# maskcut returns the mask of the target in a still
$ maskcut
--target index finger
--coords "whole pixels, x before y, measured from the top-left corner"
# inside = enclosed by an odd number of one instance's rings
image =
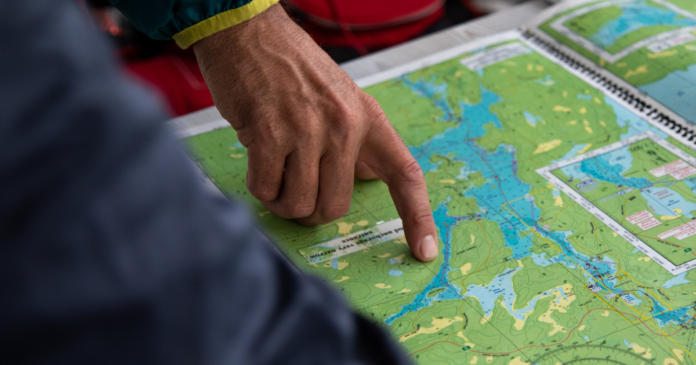
[[[398,213],[404,224],[405,235],[409,246],[414,255],[421,261],[433,261],[438,255],[438,247],[436,230],[424,176],[419,165],[381,111],[380,110],[378,119],[373,125],[373,130],[368,133],[359,155],[358,160],[367,164],[381,180],[387,184]]]

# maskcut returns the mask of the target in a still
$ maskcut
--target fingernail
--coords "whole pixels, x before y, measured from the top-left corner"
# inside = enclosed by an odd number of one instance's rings
[[[438,255],[438,246],[437,242],[431,234],[422,239],[420,247],[421,255],[425,261],[431,261],[435,259]]]

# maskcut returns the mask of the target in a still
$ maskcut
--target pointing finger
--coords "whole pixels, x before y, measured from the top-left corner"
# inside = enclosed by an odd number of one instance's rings
[[[405,146],[396,132],[380,111],[379,121],[373,124],[375,129],[369,133],[367,139],[360,152],[359,160],[364,161],[388,186],[398,212],[404,224],[404,229],[407,241],[411,250],[416,257],[423,261],[433,261],[438,255],[438,248],[436,231],[425,181],[421,168]]]

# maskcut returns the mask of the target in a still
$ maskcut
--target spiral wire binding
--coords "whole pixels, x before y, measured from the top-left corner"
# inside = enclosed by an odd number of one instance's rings
[[[549,42],[535,35],[528,30],[524,30],[522,34],[524,38],[532,42],[556,58],[570,67],[585,75],[608,91],[622,99],[649,118],[666,126],[682,137],[686,138],[695,145],[696,143],[696,131],[680,124],[654,107],[624,88],[611,81],[593,68],[585,65],[557,48]]]

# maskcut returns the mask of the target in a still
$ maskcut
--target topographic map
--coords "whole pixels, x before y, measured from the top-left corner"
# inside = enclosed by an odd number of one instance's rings
[[[540,24],[539,29],[593,61],[627,82],[643,91],[687,120],[695,122],[696,98],[696,2],[689,0],[626,0],[590,1],[582,0],[570,3],[583,5],[571,6],[570,10],[563,12]]]
[[[247,201],[282,252],[300,269],[323,279],[341,292],[358,312],[387,329],[417,364],[692,364],[696,350],[696,270],[692,270],[696,237],[690,222],[696,213],[696,162],[693,151],[541,53],[514,32],[466,46],[417,65],[359,82],[381,105],[424,171],[439,235],[441,254],[436,261],[425,264],[413,259],[401,234],[401,223],[384,183],[356,181],[351,211],[338,222],[310,229],[272,215],[250,196],[245,187],[246,153],[231,128],[222,128],[186,139],[192,157],[226,196]]]

